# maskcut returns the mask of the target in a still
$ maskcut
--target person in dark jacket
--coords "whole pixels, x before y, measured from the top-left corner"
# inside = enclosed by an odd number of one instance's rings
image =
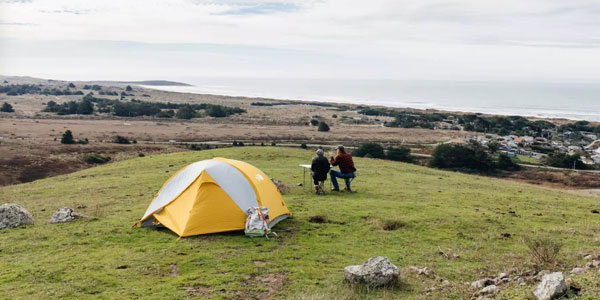
[[[327,179],[327,175],[330,169],[330,163],[324,155],[324,152],[321,148],[316,151],[317,156],[312,159],[311,169],[313,176],[315,192],[319,194],[319,181],[324,181]]]
[[[336,178],[344,178],[346,186],[345,191],[351,191],[350,183],[350,179],[355,177],[356,168],[355,168],[351,154],[345,152],[345,149],[343,145],[338,145],[336,149],[337,149],[337,156],[334,158],[332,153],[330,153],[330,162],[332,166],[339,166],[340,171],[330,170],[331,182],[333,186],[332,191],[339,191],[339,186]]]

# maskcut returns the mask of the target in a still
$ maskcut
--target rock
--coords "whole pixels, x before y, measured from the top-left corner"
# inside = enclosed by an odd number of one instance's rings
[[[549,270],[543,270],[539,271],[535,276],[535,278],[537,281],[541,281],[543,277],[544,276],[551,273]]]
[[[303,183],[298,183],[297,186],[303,186]]]
[[[428,276],[432,274],[433,272],[430,268],[426,267],[409,266],[407,269],[408,271],[416,273],[419,275],[423,275]]]
[[[593,258],[593,255],[590,254],[588,254],[582,257],[584,258],[582,259],[589,260]]]
[[[67,207],[63,207],[61,208],[60,208],[55,212],[51,218],[50,223],[53,224],[68,222],[76,219],[83,218],[87,218],[87,216],[85,215],[74,212],[73,209]]]
[[[368,259],[364,264],[360,265],[347,266],[344,270],[345,279],[349,282],[355,284],[361,284],[370,287],[384,287],[391,286],[397,283],[398,279],[399,271],[398,267],[391,263],[387,257],[377,256]]]
[[[497,293],[498,289],[496,285],[489,285],[478,291],[476,295],[480,296],[485,295]]]
[[[585,272],[585,269],[581,267],[576,267],[574,268],[570,271],[571,276],[572,275],[577,275],[581,274]]]
[[[542,281],[535,289],[534,294],[538,300],[546,300],[555,299],[563,295],[567,292],[567,288],[564,276],[561,272],[554,272],[543,276]]]
[[[495,281],[490,278],[485,278],[478,280],[471,283],[470,287],[473,289],[481,289],[490,285],[493,285],[494,282]]]
[[[599,268],[600,266],[600,260],[592,260],[592,261],[587,263],[586,266],[588,268]]]
[[[25,209],[21,206],[16,204],[11,204],[7,203],[0,206],[0,230],[7,228],[15,228],[22,225],[30,225],[34,224],[34,220],[31,214]]]

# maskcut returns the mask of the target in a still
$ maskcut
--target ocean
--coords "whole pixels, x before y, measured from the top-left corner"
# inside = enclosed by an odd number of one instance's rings
[[[267,79],[245,78],[187,78],[186,82],[194,86],[147,86],[151,88],[179,92],[210,94],[296,100],[334,102],[425,109],[434,109],[480,113],[542,117],[547,118],[563,118],[577,120],[600,121],[600,84],[587,82],[582,83],[568,82],[518,82],[496,81],[448,81],[406,80],[354,80],[320,79]]]

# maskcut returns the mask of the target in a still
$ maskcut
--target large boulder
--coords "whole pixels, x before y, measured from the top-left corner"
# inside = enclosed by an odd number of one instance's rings
[[[34,220],[32,216],[29,212],[19,205],[15,204],[5,204],[0,206],[0,230],[7,228],[15,228],[22,225],[30,225],[34,224]]]
[[[396,284],[398,280],[399,270],[395,265],[391,263],[387,257],[377,256],[368,259],[364,264],[360,265],[347,266],[344,270],[345,278],[349,283],[365,285],[369,287],[387,287]]]
[[[538,300],[549,300],[559,298],[567,292],[567,288],[564,276],[562,272],[556,272],[544,275],[540,284],[535,288],[534,294]]]
[[[61,207],[55,212],[51,218],[50,223],[54,224],[59,223],[69,222],[70,221],[81,218],[87,218],[87,216],[79,213],[74,212],[74,210],[70,208],[66,207]]]

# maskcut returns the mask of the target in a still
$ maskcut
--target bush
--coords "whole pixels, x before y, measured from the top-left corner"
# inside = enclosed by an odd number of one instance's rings
[[[379,144],[372,142],[366,142],[359,146],[358,148],[354,150],[352,154],[355,156],[360,157],[364,157],[375,158],[384,159],[385,157],[384,148]]]
[[[271,146],[276,146],[277,145],[274,141],[273,143],[272,141]]]
[[[336,118],[339,116],[337,114],[333,114],[332,117],[332,118]]]
[[[77,114],[81,114],[88,115],[93,113],[94,109],[92,102],[86,99],[87,100],[83,100],[78,104],[76,112]]]
[[[386,159],[396,161],[408,162],[412,162],[414,160],[413,159],[410,154],[410,149],[405,147],[395,148],[391,147],[393,148],[389,148],[386,157]]]
[[[69,83],[68,87],[71,88],[76,88],[76,87],[73,83]]]
[[[555,264],[556,260],[561,249],[562,245],[554,240],[547,236],[537,236],[533,237],[524,237],[523,241],[526,245],[528,247],[528,251],[532,258],[538,263],[542,265],[551,265]]]
[[[188,120],[197,116],[197,112],[196,111],[191,105],[187,104],[182,106],[178,109],[178,110],[175,116],[179,119],[186,119]]]
[[[84,161],[85,162],[89,164],[103,164],[108,162],[112,159],[108,156],[105,157],[98,154],[86,154],[83,159]]]
[[[493,170],[495,166],[492,160],[488,154],[480,148],[473,145],[447,144],[443,144],[436,147],[429,165],[436,168],[445,169],[489,171]]]
[[[133,90],[131,86],[129,85],[127,85],[126,90],[127,92],[131,92]]]
[[[498,162],[497,165],[498,169],[509,171],[515,171],[520,169],[520,166],[517,164],[509,157],[505,154],[500,154],[498,158]]]
[[[10,113],[15,111],[14,110],[11,104],[10,104],[6,102],[5,101],[0,109],[1,112],[6,112]]]
[[[82,139],[78,139],[76,143],[79,144],[88,144],[89,142],[90,141],[86,138]]]
[[[63,134],[61,139],[61,143],[64,144],[74,144],[75,142],[73,138],[72,132],[70,130],[66,130]]]
[[[300,146],[300,148],[305,149],[307,149],[308,148],[306,144],[304,143],[303,142]]]
[[[561,168],[571,168],[575,167],[577,169],[588,169],[588,166],[583,163],[580,159],[580,154],[569,155],[564,153],[551,153],[544,161],[544,163],[551,166]]]
[[[175,113],[174,110],[170,109],[168,110],[161,110],[157,115],[156,113],[156,117],[163,118],[170,118],[174,117]]]
[[[320,121],[318,127],[318,131],[325,132],[329,131],[330,129],[328,125],[323,121]]]
[[[119,144],[130,144],[130,141],[125,137],[118,135],[114,137],[113,142]]]
[[[313,126],[317,126],[319,125],[319,121],[315,119],[311,119],[310,122],[311,125]]]

